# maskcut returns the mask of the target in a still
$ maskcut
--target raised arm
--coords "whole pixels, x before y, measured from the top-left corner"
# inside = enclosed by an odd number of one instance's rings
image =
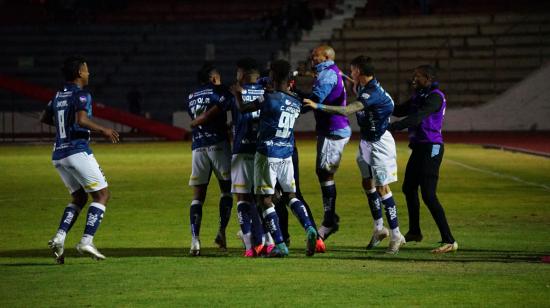
[[[361,102],[357,101],[351,103],[346,106],[333,106],[322,104],[316,103],[309,99],[303,99],[303,106],[310,107],[315,110],[319,110],[324,112],[334,114],[338,114],[348,116],[358,112],[364,109],[364,105]]]
[[[113,143],[119,143],[119,135],[117,131],[113,129],[104,127],[92,121],[88,116],[86,111],[81,110],[77,112],[76,117],[77,124],[82,127],[87,128],[93,131],[99,132],[103,135]]]

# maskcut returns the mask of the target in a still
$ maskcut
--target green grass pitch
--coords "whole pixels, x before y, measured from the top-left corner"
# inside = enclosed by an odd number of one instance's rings
[[[365,197],[360,187],[360,176],[354,160],[358,141],[352,141],[346,148],[342,165],[336,177],[338,193],[337,210],[341,218],[341,229],[326,242],[328,251],[310,258],[304,256],[304,234],[295,218],[291,217],[291,256],[284,259],[243,259],[241,245],[234,235],[238,229],[234,207],[228,234],[229,252],[217,252],[213,243],[217,225],[219,191],[215,180],[211,185],[205,205],[201,236],[204,255],[197,258],[187,257],[190,241],[188,210],[192,194],[187,182],[190,171],[191,153],[189,143],[167,143],[93,144],[94,152],[108,179],[112,195],[105,217],[95,239],[96,245],[108,258],[101,263],[78,255],[74,247],[82,235],[84,220],[82,215],[67,238],[66,265],[55,265],[46,244],[56,230],[63,208],[70,199],[50,161],[51,145],[31,146],[0,145],[0,307],[69,306],[364,306],[550,306],[550,264],[540,262],[542,256],[550,255],[550,159],[463,145],[447,144],[438,193],[453,232],[460,246],[458,253],[433,256],[430,251],[440,239],[435,224],[424,205],[420,214],[425,241],[405,245],[397,256],[384,255],[387,239],[378,248],[368,252],[364,249],[370,238],[372,222]],[[314,171],[315,153],[314,141],[299,141],[302,191],[319,223],[322,213],[320,191]],[[405,233],[408,225],[406,206],[400,188],[409,151],[403,142],[398,147],[399,182],[391,185],[397,202],[401,229]]]

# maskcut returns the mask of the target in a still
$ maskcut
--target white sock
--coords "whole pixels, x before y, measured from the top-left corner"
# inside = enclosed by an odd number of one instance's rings
[[[249,231],[249,233],[243,234],[242,237],[243,242],[245,246],[245,249],[248,250],[252,249],[252,235]]]
[[[384,227],[383,218],[378,218],[380,219],[374,220],[374,228],[378,231],[382,230]]]
[[[59,238],[61,241],[61,242],[65,243],[64,242],[66,238],[66,232],[63,230],[59,229],[57,232],[55,237]]]
[[[264,234],[265,239],[264,240],[264,245],[267,246],[274,245],[274,241],[270,233],[268,232]]]
[[[84,234],[80,242],[85,245],[92,244],[93,242],[93,236],[86,234]]]
[[[399,227],[394,228],[396,229],[391,229],[391,239],[394,240],[398,240],[400,238],[401,234],[399,228]]]

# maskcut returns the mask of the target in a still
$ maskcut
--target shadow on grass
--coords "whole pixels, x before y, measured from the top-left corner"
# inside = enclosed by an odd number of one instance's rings
[[[430,254],[430,248],[414,247],[404,247],[398,255],[389,255],[384,253],[385,248],[380,247],[367,251],[363,248],[351,246],[337,246],[323,254],[318,254],[318,259],[353,260],[372,260],[396,262],[424,261],[429,262],[487,262],[516,263],[521,262],[540,263],[542,257],[550,253],[521,251],[485,249],[461,249],[457,252],[441,255]],[[104,248],[100,250],[109,258],[150,257],[171,257],[194,258],[189,256],[187,248]],[[47,249],[28,249],[20,250],[0,251],[0,258],[51,258],[51,252]],[[202,249],[200,258],[233,258],[242,256],[243,250],[239,248],[230,248],[226,251],[221,251],[216,248],[207,247]],[[22,263],[5,263],[0,259],[0,266],[28,266],[53,265],[49,263],[41,262],[35,263],[28,262]],[[290,252],[290,258],[304,258],[304,248],[292,248]],[[79,255],[75,249],[66,249],[65,253],[66,257],[88,257]]]

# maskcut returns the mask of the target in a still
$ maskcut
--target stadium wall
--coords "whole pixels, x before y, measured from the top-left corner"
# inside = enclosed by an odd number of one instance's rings
[[[550,78],[550,62],[540,68],[512,87],[486,104],[473,108],[447,109],[446,116],[444,128],[445,131],[550,131],[550,89],[548,81]]]

